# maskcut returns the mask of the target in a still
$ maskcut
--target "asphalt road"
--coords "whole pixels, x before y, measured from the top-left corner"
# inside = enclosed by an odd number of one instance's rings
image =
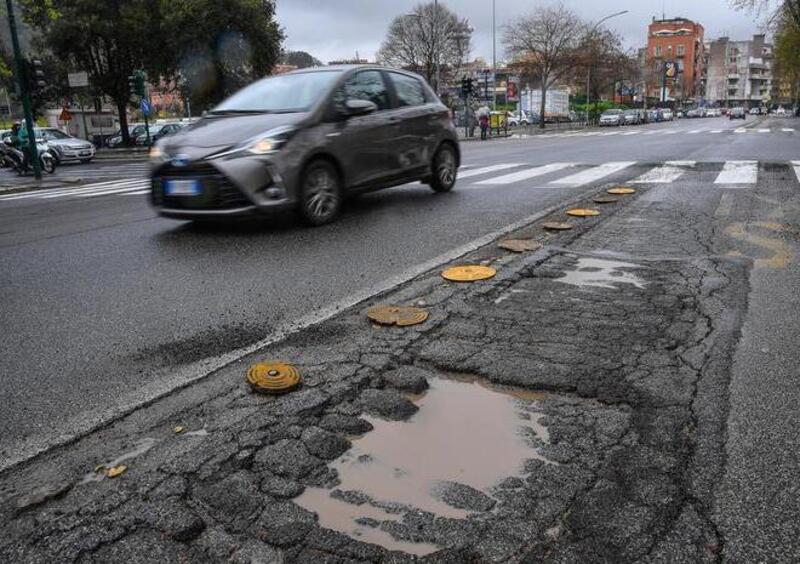
[[[0,312],[0,391],[4,404],[0,414],[0,456],[7,464],[101,422],[135,404],[180,385],[214,365],[214,358],[257,343],[270,333],[332,305],[403,279],[410,270],[608,180],[630,181],[667,161],[697,161],[722,174],[727,161],[787,162],[797,158],[800,124],[792,119],[750,120],[745,125],[723,119],[694,120],[581,134],[573,133],[463,144],[464,170],[454,193],[436,196],[423,185],[410,185],[359,198],[350,205],[339,222],[320,229],[305,229],[288,217],[241,225],[202,227],[158,218],[147,205],[141,182],[112,182],[51,192],[0,197],[0,286],[4,292]],[[139,163],[119,172],[120,179],[138,176]],[[750,173],[747,163],[725,178]],[[532,174],[524,171],[549,164]]]

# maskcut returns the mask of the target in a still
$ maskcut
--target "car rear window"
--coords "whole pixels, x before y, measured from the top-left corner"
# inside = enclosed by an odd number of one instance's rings
[[[418,79],[399,73],[393,72],[389,73],[396,92],[399,107],[424,105],[427,102],[424,87]]]

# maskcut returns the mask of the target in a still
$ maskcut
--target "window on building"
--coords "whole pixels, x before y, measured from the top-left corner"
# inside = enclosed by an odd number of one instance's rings
[[[676,51],[677,56],[681,57],[684,56],[685,56],[685,52],[686,50],[685,45],[678,45]]]
[[[654,56],[657,57],[661,57],[662,52],[661,47],[662,46],[655,46],[654,51]]]

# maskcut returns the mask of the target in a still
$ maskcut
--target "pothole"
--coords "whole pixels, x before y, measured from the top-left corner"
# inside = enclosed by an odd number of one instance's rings
[[[646,280],[627,270],[643,268],[637,264],[598,258],[580,257],[574,270],[567,271],[563,277],[555,279],[555,281],[580,287],[595,287],[613,289],[618,289],[617,284],[630,284],[639,289],[645,289]]]
[[[420,409],[409,421],[399,422],[368,418],[375,428],[363,437],[355,440],[351,449],[330,465],[338,472],[340,484],[336,490],[309,488],[294,502],[318,514],[320,526],[347,534],[359,540],[417,555],[429,554],[441,548],[435,544],[398,539],[390,533],[410,515],[464,519],[478,513],[490,511],[496,502],[491,497],[491,489],[504,479],[520,475],[527,460],[534,459],[549,462],[537,449],[549,443],[547,428],[539,422],[544,415],[536,410],[536,401],[542,399],[542,394],[522,390],[497,388],[470,377],[432,378],[428,392],[414,399]]]

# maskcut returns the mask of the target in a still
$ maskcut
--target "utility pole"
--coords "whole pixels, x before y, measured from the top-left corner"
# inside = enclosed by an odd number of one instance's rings
[[[22,99],[25,122],[26,129],[28,133],[28,146],[30,159],[35,178],[40,181],[42,177],[37,147],[29,91],[29,85],[24,62],[22,56],[17,32],[12,0],[6,0],[9,24],[16,67],[16,79],[17,93]]]
[[[438,35],[440,28],[438,27],[439,19],[439,7],[438,0],[434,0],[434,32],[433,41],[435,57],[436,94],[440,97],[441,96],[440,55],[439,51],[440,47]]]
[[[493,75],[493,84],[492,88],[493,96],[493,110],[497,110],[497,94],[496,90],[497,78],[496,45],[496,0],[492,0],[492,35],[493,49],[492,53]]]
[[[628,10],[624,10],[607,16],[596,22],[589,32],[588,37],[588,48],[591,49],[591,44],[594,34],[602,23],[608,20],[628,13]],[[586,127],[589,126],[590,87],[591,79],[591,61],[587,66],[586,107]]]

